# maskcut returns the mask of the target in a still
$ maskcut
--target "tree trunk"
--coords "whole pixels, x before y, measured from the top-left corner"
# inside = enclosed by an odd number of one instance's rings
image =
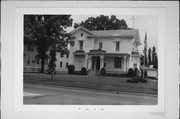
[[[44,69],[45,59],[43,58],[41,58],[41,73],[44,73]]]

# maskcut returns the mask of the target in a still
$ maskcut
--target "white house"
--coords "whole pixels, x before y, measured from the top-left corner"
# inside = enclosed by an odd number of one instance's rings
[[[41,63],[39,58],[38,57],[37,47],[34,45],[28,46],[30,45],[24,45],[24,58],[23,62],[24,66],[24,72],[40,72],[41,67]],[[67,70],[67,68],[66,68],[68,64],[69,54],[70,53],[66,54],[62,54],[61,52],[57,52],[56,59],[57,57],[56,66],[56,71],[59,72],[66,72]],[[45,69],[46,72],[48,68],[48,64],[49,60],[50,59],[46,58],[44,67]],[[47,55],[49,55],[49,51],[47,51]]]
[[[105,67],[107,73],[108,72],[123,73],[127,72],[129,68],[138,68],[139,70],[140,62],[140,56],[138,50],[138,46],[141,44],[140,41],[139,31],[137,29],[117,30],[106,30],[90,31],[85,28],[81,26],[77,28],[70,32],[75,43],[75,45],[74,46],[70,46],[69,63],[69,64],[73,64],[75,66],[75,70],[79,70],[83,67],[85,67],[89,70],[93,70],[95,71],[99,70],[103,67]]]

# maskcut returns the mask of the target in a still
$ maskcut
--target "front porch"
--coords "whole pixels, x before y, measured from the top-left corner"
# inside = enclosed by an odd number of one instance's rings
[[[131,58],[127,55],[121,54],[115,54],[105,53],[107,54],[99,55],[88,55],[88,59],[86,60],[88,60],[87,69],[95,71],[98,71],[102,69],[100,68],[105,68],[107,73],[126,73],[128,71],[129,65],[129,58]]]
[[[96,71],[100,71],[103,68],[105,68],[107,73],[116,73],[120,74],[122,73],[126,73],[131,65],[132,65],[130,61],[131,61],[130,58],[131,58],[129,54],[127,53],[107,53],[106,51],[102,50],[91,50],[87,53],[86,53],[82,51],[74,52],[74,59],[73,63],[75,66],[75,70],[81,70],[82,67],[84,67],[88,70]]]

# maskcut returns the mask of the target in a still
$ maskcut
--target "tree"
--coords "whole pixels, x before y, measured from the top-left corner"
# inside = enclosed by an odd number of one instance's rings
[[[152,54],[151,49],[150,47],[148,50],[148,64],[152,64],[152,56],[151,58]]]
[[[78,26],[82,26],[88,29],[89,30],[111,30],[124,29],[128,29],[128,27],[125,20],[123,19],[121,20],[117,19],[115,15],[111,15],[111,17],[102,15],[95,17],[90,17],[84,21],[83,21],[80,23],[79,24],[77,23],[74,24],[74,28],[77,28]]]
[[[52,48],[54,49],[51,49],[49,57],[50,57],[50,60],[48,65],[49,69],[49,72],[55,72],[55,68],[56,66],[55,61],[57,60],[56,57],[56,48]]]
[[[67,33],[66,28],[72,26],[72,19],[70,15],[24,15],[24,44],[31,45],[31,44],[35,44],[37,47],[38,56],[41,61],[41,72],[44,72],[44,69],[45,59],[48,58],[47,52],[52,45],[54,45],[58,44],[58,50],[56,51],[61,51],[66,52],[67,50],[67,46],[70,42],[71,45],[73,45],[73,42],[69,33]]]
[[[51,80],[53,80],[53,76],[55,72],[55,68],[56,66],[55,61],[57,60],[56,57],[56,47],[53,47],[53,49],[51,49],[50,54],[50,60],[48,65],[49,69],[49,73],[51,73],[52,77],[51,75]]]
[[[155,46],[153,46],[152,51],[152,63],[154,67],[154,68],[158,68],[158,56],[157,55]]]
[[[144,54],[144,65],[147,66],[147,33],[145,33],[144,48],[143,52]]]
[[[155,62],[156,50],[155,46],[153,46],[152,51],[152,62],[154,63]]]
[[[144,55],[141,55],[140,58],[140,64],[143,65],[144,65]]]

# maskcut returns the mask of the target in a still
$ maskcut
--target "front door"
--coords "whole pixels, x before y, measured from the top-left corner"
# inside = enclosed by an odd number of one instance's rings
[[[100,56],[96,57],[96,70],[100,70],[100,57],[98,57]]]
[[[98,56],[93,56],[92,59],[92,70],[100,70],[100,57]]]

